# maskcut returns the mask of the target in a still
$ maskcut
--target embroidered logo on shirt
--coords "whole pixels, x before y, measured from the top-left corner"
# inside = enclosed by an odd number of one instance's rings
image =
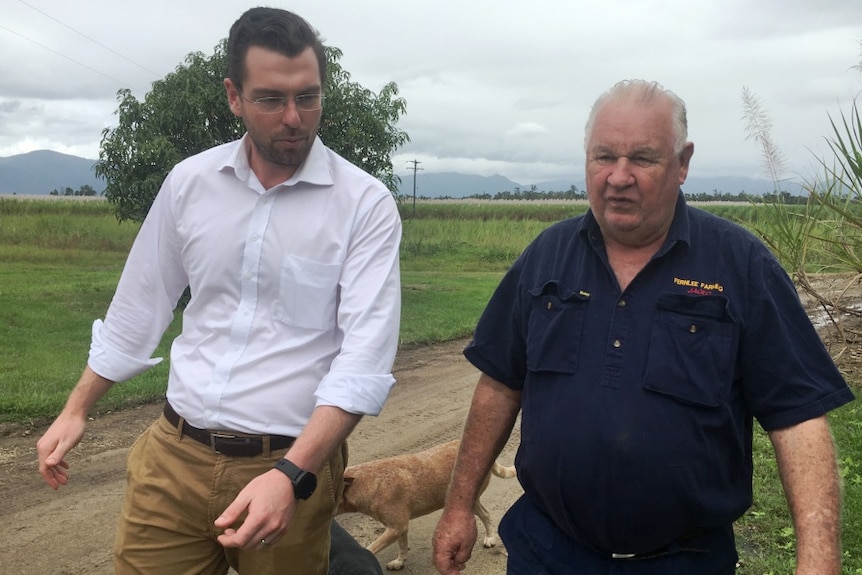
[[[689,287],[688,293],[694,295],[712,295],[715,291],[720,293],[724,291],[723,285],[719,283],[708,283],[697,280],[674,277],[674,284],[681,286]]]

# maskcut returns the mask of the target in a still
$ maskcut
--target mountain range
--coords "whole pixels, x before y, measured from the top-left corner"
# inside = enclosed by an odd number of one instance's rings
[[[39,150],[22,154],[0,158],[0,194],[14,194],[47,195],[56,189],[62,194],[67,187],[76,190],[87,184],[100,194],[106,189],[105,181],[96,177],[93,169],[96,161],[49,150]]]
[[[48,195],[55,189],[62,193],[67,187],[77,191],[82,185],[89,185],[100,195],[106,188],[104,180],[97,178],[93,170],[96,161],[49,150],[40,150],[7,157],[0,157],[0,194]],[[585,189],[584,174],[574,174],[570,177],[527,184],[515,182],[500,175],[484,176],[450,172],[425,172],[416,175],[415,192],[417,197],[437,198],[441,197],[460,198],[484,194],[495,195],[502,192],[529,191],[534,185],[537,192],[565,192],[573,186],[580,191]],[[770,180],[739,177],[727,177],[705,178],[690,176],[683,187],[685,193],[713,195],[716,191],[734,195],[743,191],[756,196],[774,192],[774,185]],[[411,198],[414,192],[413,174],[400,174],[401,183],[397,192]],[[804,193],[799,184],[789,182],[783,187],[792,194]]]

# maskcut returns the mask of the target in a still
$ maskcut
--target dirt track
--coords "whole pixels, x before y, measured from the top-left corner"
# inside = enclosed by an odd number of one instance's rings
[[[119,511],[124,485],[125,455],[134,438],[160,414],[161,403],[97,417],[91,421],[84,439],[68,459],[71,465],[71,484],[55,492],[45,485],[36,471],[35,441],[44,430],[43,426],[6,426],[0,440],[0,491],[3,497],[0,520],[6,527],[0,552],[0,575],[106,575],[111,573],[111,551],[115,521]],[[478,373],[461,355],[465,340],[399,352],[394,372],[398,381],[380,417],[363,419],[350,441],[350,460],[354,463],[421,449],[460,436]],[[431,563],[431,537],[440,512],[410,522],[410,553],[403,573],[419,575],[437,574]],[[496,521],[521,492],[518,480],[494,478],[482,499]],[[505,572],[505,558],[498,549],[482,549],[481,538],[467,569],[474,575],[493,575]],[[356,513],[338,517],[339,522],[365,546],[384,530],[378,522]],[[515,433],[499,461],[511,465],[518,438]],[[377,554],[383,565],[397,555],[396,545]]]
[[[115,520],[118,514],[124,485],[125,455],[134,438],[160,414],[161,403],[97,417],[90,423],[85,438],[70,457],[72,484],[56,492],[45,486],[36,470],[35,442],[45,426],[0,425],[0,521],[6,527],[0,548],[0,575],[106,575],[111,573],[111,550]],[[399,351],[394,371],[398,381],[380,416],[363,420],[350,440],[350,458],[353,463],[419,450],[460,436],[478,373],[460,354],[467,340]],[[842,350],[839,366],[856,381],[862,367],[862,322],[858,315],[842,319],[844,335],[853,342],[846,348],[827,334],[835,334],[819,303],[803,294],[803,300],[815,324],[819,325],[834,354]],[[431,537],[439,515],[439,511],[410,523],[410,553],[403,574],[436,575],[431,563]],[[518,481],[493,478],[482,500],[497,523],[506,508],[522,494]],[[814,282],[820,293],[834,296],[850,307],[862,304],[862,285],[856,277],[826,276]],[[505,572],[505,558],[498,549],[486,550],[478,543],[467,571],[474,575],[495,575]],[[338,517],[339,522],[365,546],[383,531],[383,527],[366,516],[351,514]],[[518,425],[501,457],[502,464],[511,464],[519,440]],[[382,565],[395,557],[398,550],[393,546],[377,554]]]

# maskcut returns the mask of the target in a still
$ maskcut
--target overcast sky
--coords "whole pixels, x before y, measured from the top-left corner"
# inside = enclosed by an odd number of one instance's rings
[[[583,171],[583,127],[593,100],[617,81],[630,78],[655,79],[687,101],[690,140],[696,143],[691,175],[767,177],[758,146],[747,140],[740,96],[745,85],[758,97],[773,122],[772,138],[786,158],[786,176],[810,177],[826,151],[823,138],[831,133],[828,118],[847,111],[862,87],[862,73],[852,68],[862,62],[862,0],[609,0],[605,2],[570,0],[296,0],[279,4],[307,18],[328,44],[343,50],[342,64],[356,82],[375,91],[391,80],[397,83],[408,108],[399,125],[412,139],[394,158],[396,173],[406,173],[411,159],[427,172],[457,171],[483,175],[501,174],[523,185],[570,175]],[[44,148],[96,159],[102,130],[116,124],[117,90],[128,87],[141,100],[152,82],[162,78],[196,50],[209,56],[243,10],[261,3],[242,0],[158,0],[119,2],[112,0],[3,0],[0,40],[0,157]]]

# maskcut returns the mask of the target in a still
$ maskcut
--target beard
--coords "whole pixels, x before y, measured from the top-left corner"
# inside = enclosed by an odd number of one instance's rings
[[[300,134],[292,134],[285,136],[293,141],[277,138],[265,138],[252,130],[248,130],[252,144],[260,157],[269,163],[283,167],[298,168],[308,156],[314,141],[314,136],[306,133],[303,139],[296,142],[296,138],[303,138]]]

